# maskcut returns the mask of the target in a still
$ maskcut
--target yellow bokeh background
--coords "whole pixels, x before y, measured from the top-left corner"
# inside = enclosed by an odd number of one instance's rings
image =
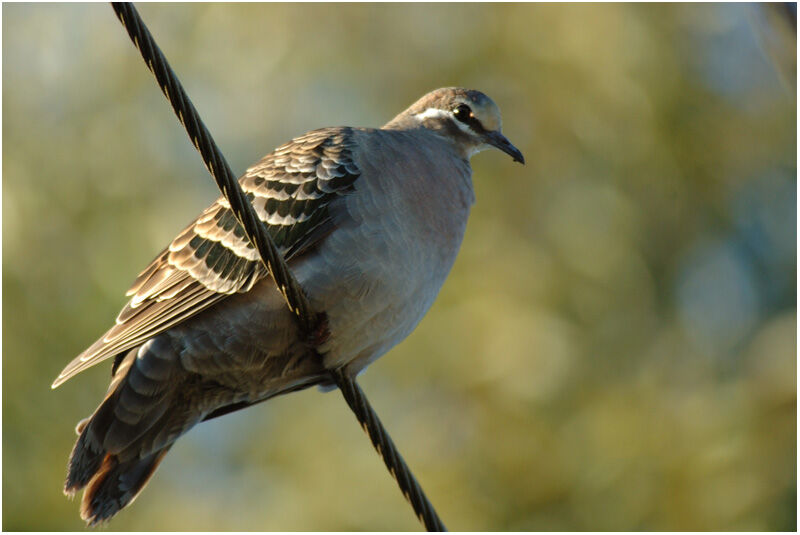
[[[359,381],[445,522],[452,530],[795,530],[796,526],[796,123],[794,31],[775,6],[700,4],[533,5],[529,4],[142,4],[141,13],[235,171],[240,172],[276,146],[310,129],[329,125],[380,126],[431,88],[454,85],[484,90],[503,110],[505,135],[527,156],[524,168],[497,151],[473,157],[476,202],[459,258],[434,307],[410,338],[369,368]],[[77,421],[94,410],[108,385],[108,362],[51,391],[49,385],[64,365],[110,327],[136,274],[219,193],[108,4],[5,4],[3,12],[3,528],[7,530],[81,530],[77,504],[60,493]],[[112,530],[415,530],[420,527],[339,394],[307,390],[200,425],[179,440],[141,496],[109,524]]]

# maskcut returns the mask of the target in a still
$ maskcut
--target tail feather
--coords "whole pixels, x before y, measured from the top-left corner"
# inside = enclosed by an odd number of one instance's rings
[[[119,451],[110,450],[105,443],[117,420],[113,418],[114,396],[104,402],[90,419],[81,421],[78,425],[80,435],[71,454],[64,492],[71,497],[79,490],[85,487],[81,505],[81,516],[91,526],[109,519],[133,501],[146,484],[171,446],[171,442],[154,449],[142,450],[141,438],[130,448]],[[136,453],[149,450],[149,453]],[[162,423],[160,418],[156,423]]]
[[[87,485],[100,468],[106,452],[95,438],[88,433],[84,422],[84,427],[71,453],[68,468],[68,473],[63,492],[69,496],[73,496],[76,492]]]
[[[133,363],[136,359],[136,351],[131,351],[121,363],[104,400],[92,416],[79,422],[76,429],[79,435],[70,457],[64,491],[69,497],[85,487],[81,508],[81,516],[91,526],[109,519],[132,501],[144,487],[169,449],[174,439],[193,425],[190,411],[185,405],[185,401],[174,397],[170,389],[175,384],[153,385],[147,382],[147,378],[141,378],[142,373]],[[177,429],[171,439],[156,441],[166,426]]]
[[[106,521],[132,502],[145,486],[176,439],[210,415],[217,415],[244,407],[258,401],[252,392],[254,384],[263,390],[262,399],[315,384],[323,378],[320,360],[299,358],[308,350],[302,343],[293,350],[268,358],[262,363],[255,358],[262,353],[248,354],[242,358],[220,351],[204,329],[197,339],[195,353],[178,351],[182,346],[166,335],[156,337],[133,349],[118,361],[106,397],[91,417],[80,422],[76,428],[79,436],[71,454],[64,489],[69,496],[84,488],[80,514],[91,526]],[[256,365],[261,365],[255,377],[250,376]]]
[[[136,458],[120,462],[117,456],[108,454],[103,459],[99,469],[88,483],[82,499],[80,513],[82,517],[91,527],[109,519],[134,500],[145,486],[170,448],[168,445],[163,449],[143,458]]]
[[[114,418],[114,404],[113,397],[123,375],[119,374],[114,377],[103,402],[90,417],[82,419],[75,427],[79,437],[71,453],[68,466],[68,473],[64,489],[65,494],[72,497],[75,492],[86,486],[92,477],[99,469],[106,451],[103,445],[103,439]],[[126,362],[125,373],[130,366],[130,362]]]

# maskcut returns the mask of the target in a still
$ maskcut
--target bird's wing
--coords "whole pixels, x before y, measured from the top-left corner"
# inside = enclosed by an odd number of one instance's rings
[[[106,334],[65,367],[53,384],[54,388],[85,369],[105,359],[131,349],[232,294],[250,290],[266,273],[257,252],[246,238],[227,201],[221,197],[179,234],[172,242],[138,277],[127,294],[132,297],[117,317],[116,323]],[[288,259],[308,251],[335,228],[328,206],[337,197],[351,192],[360,172],[353,160],[354,141],[351,128],[330,128],[312,131],[280,147],[249,169],[238,181],[284,257]]]

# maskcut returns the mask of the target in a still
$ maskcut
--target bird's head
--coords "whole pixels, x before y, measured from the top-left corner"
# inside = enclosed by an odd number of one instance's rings
[[[524,156],[501,132],[501,114],[497,105],[487,96],[479,91],[453,87],[438,89],[426,94],[411,106],[388,123],[384,128],[399,129],[425,128],[451,140],[468,158],[476,153],[489,148],[496,148],[508,154],[516,161],[524,164]]]

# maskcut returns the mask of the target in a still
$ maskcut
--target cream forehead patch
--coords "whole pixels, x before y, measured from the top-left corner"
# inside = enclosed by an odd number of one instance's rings
[[[482,98],[471,98],[471,107],[475,116],[484,128],[489,131],[501,130],[501,115],[498,106],[490,99],[484,95],[481,95]]]

